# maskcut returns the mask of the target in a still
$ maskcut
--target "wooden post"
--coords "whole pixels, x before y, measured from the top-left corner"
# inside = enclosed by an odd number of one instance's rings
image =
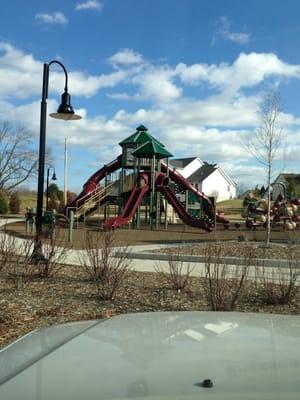
[[[168,226],[168,202],[166,198],[165,199],[165,230],[167,230]],[[167,158],[167,170],[166,174],[168,178],[169,176],[169,158]]]
[[[158,191],[156,191],[156,225],[156,229],[158,229],[160,224],[160,201],[161,193]],[[160,172],[161,170],[160,164],[160,160],[157,160],[157,172]]]
[[[188,197],[188,193],[189,193],[187,189],[185,192],[185,209],[188,214],[188,205],[189,207],[188,201],[189,201]],[[187,225],[185,223],[184,228],[185,231],[187,229]]]
[[[71,210],[70,212],[70,216],[68,231],[68,242],[72,243],[73,235],[74,218],[74,211]]]
[[[122,201],[123,185],[123,165],[120,173],[119,176],[119,188],[118,205],[118,214],[120,215],[122,211]]]
[[[153,155],[151,169],[151,186],[150,205],[150,228],[153,229],[153,221],[155,202],[155,155]]]

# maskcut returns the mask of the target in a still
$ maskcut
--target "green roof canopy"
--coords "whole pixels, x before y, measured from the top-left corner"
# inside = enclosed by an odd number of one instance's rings
[[[132,152],[133,155],[137,157],[149,157],[154,155],[158,158],[168,158],[173,156],[172,154],[168,152],[165,148],[155,141],[151,140],[149,140],[149,141],[145,143]]]
[[[119,145],[123,146],[127,144],[134,144],[132,143],[140,144],[144,144],[148,142],[148,141],[152,141],[163,147],[165,147],[165,146],[151,135],[148,133],[148,129],[145,126],[141,125],[137,127],[136,132],[130,136],[119,143]]]

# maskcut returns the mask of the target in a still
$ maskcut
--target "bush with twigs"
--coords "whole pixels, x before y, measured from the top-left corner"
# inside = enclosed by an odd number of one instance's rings
[[[15,289],[22,289],[34,279],[53,277],[63,266],[67,256],[69,249],[65,247],[64,241],[58,232],[49,238],[42,238],[42,249],[45,260],[38,262],[34,262],[32,259],[32,254],[34,246],[34,238],[29,238],[25,240],[9,235],[4,231],[0,232],[0,271],[3,277],[11,283]]]
[[[63,268],[69,252],[70,252],[70,245],[66,246],[64,238],[57,226],[53,233],[49,233],[48,238],[42,240],[42,244],[43,254],[46,259],[38,264],[40,276],[44,278],[49,278],[55,276],[59,270]],[[48,228],[51,229],[52,227]]]
[[[7,195],[5,191],[1,189],[0,192],[0,214],[7,214],[9,210],[8,201]]]
[[[120,245],[116,242],[115,236],[112,231],[103,231],[105,232],[91,233],[87,234],[85,251],[79,255],[79,261],[84,268],[88,276],[95,285],[98,297],[101,300],[109,300],[113,299],[117,291],[123,283],[128,274],[131,261],[128,255],[128,246]]]
[[[31,264],[32,245],[33,243],[31,239],[27,240],[21,240],[13,236],[0,232],[0,268],[1,274],[12,286],[15,290],[19,290],[23,289],[32,281],[34,277],[38,276],[38,266]]]
[[[275,267],[267,267],[264,265],[255,269],[255,279],[257,298],[260,303],[268,305],[281,305],[290,304],[295,298],[298,292],[297,280],[299,276],[300,261],[298,252],[295,246],[282,247],[282,252],[285,252],[285,258],[287,265],[283,266],[279,264]]]
[[[10,212],[13,213],[18,213],[20,212],[21,202],[18,192],[14,192],[10,195],[9,204]]]
[[[182,257],[179,246],[172,251],[168,253],[168,265],[166,269],[160,264],[155,265],[155,270],[160,277],[169,285],[171,289],[177,291],[178,293],[185,292],[189,292],[191,284],[191,274],[194,268],[191,264],[190,260],[186,261],[186,256]],[[191,247],[191,252],[193,252]],[[193,255],[191,254],[190,257]]]
[[[224,255],[221,246],[217,243],[209,243],[205,249],[205,277],[203,283],[204,294],[210,308],[214,311],[231,311],[235,309],[237,302],[241,296],[247,279],[249,266],[251,258],[251,248],[245,246],[242,251],[243,265],[229,265],[223,262]]]

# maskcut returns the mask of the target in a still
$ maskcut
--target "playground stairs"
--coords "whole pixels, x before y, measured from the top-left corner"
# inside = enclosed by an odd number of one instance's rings
[[[74,214],[74,216],[77,220],[82,217],[85,221],[85,217],[95,210],[98,207],[104,203],[106,198],[111,195],[111,189],[113,185],[113,183],[111,183],[104,187],[98,187],[91,193],[90,193],[82,198],[78,199],[78,200],[74,209],[73,208]],[[77,206],[78,203],[83,201],[84,199],[84,202],[79,206]],[[83,198],[86,197],[86,200]]]
[[[130,192],[133,188],[135,185],[135,178],[133,174],[129,174],[131,175],[124,176],[123,181],[123,187],[121,191],[124,192]],[[114,195],[118,195],[120,191],[120,179],[118,179],[114,181],[111,187],[111,194]]]
[[[182,223],[182,222],[172,206],[169,204],[167,204],[167,219],[169,223],[177,224],[178,223]]]

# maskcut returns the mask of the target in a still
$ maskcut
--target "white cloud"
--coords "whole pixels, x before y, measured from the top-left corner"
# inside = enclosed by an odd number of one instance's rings
[[[126,93],[108,93],[107,96],[108,97],[115,100],[130,100],[132,97]]]
[[[75,9],[79,11],[82,10],[96,10],[100,11],[103,7],[103,4],[98,1],[94,0],[89,0],[84,2],[78,3],[77,2]]]
[[[218,36],[224,40],[230,41],[241,45],[243,44],[247,44],[250,40],[250,35],[249,33],[241,32],[234,32],[230,31],[231,23],[229,20],[226,16],[222,16],[219,20],[220,27],[215,33],[212,40],[212,44],[214,44]]]
[[[186,85],[194,85],[207,83],[221,91],[230,95],[235,95],[242,87],[254,87],[266,79],[274,77],[289,77],[300,78],[300,65],[294,65],[288,64],[279,59],[278,56],[272,53],[257,53],[253,52],[248,54],[242,52],[232,64],[225,63],[208,65],[206,64],[195,64],[188,66],[182,62],[175,67],[175,72]]]
[[[42,77],[43,65],[40,61],[35,60],[31,54],[26,54],[21,50],[14,47],[9,44],[0,42],[0,97],[25,98],[34,95],[40,94]],[[99,90],[109,87],[113,87],[125,78],[127,74],[126,71],[118,70],[107,74],[103,74],[94,76],[85,74],[79,71],[69,71],[69,87],[72,95],[89,96],[95,95]],[[61,94],[64,86],[64,72],[53,64],[50,68],[50,76],[49,95],[53,92]]]
[[[142,55],[130,49],[123,49],[116,53],[112,56],[109,59],[109,61],[115,68],[127,66],[130,66],[143,63],[144,60]]]
[[[175,85],[172,81],[174,75],[172,71],[168,69],[164,68],[151,68],[136,76],[132,80],[132,82],[138,85],[140,89],[139,95],[141,99],[151,99],[159,103],[170,102],[180,98],[182,91],[182,89]]]
[[[51,24],[66,25],[68,22],[68,20],[62,12],[55,12],[53,13],[39,13],[35,15],[35,20],[41,23],[47,24]]]
[[[116,53],[111,57],[109,59],[110,64],[116,69],[126,71],[127,75],[126,84],[134,86],[138,88],[136,94],[127,97],[128,99],[139,100],[144,100],[149,99],[155,102],[162,103],[171,101],[177,99],[181,96],[182,90],[173,81],[176,75],[173,70],[173,69],[168,66],[154,65],[147,61],[141,54],[129,49],[123,49]],[[112,96],[116,99],[118,98],[124,99],[124,93],[120,96]]]
[[[113,72],[109,74],[102,74],[98,76],[89,76],[78,71],[74,71],[69,73],[70,91],[75,95],[87,96],[88,97],[95,95],[98,91],[104,88],[110,88],[115,86],[123,80],[126,76],[126,71],[121,71]],[[62,85],[57,85],[55,81],[59,78],[61,81],[62,75],[57,73],[53,78],[53,87],[62,87]],[[50,80],[51,83],[51,77]]]

